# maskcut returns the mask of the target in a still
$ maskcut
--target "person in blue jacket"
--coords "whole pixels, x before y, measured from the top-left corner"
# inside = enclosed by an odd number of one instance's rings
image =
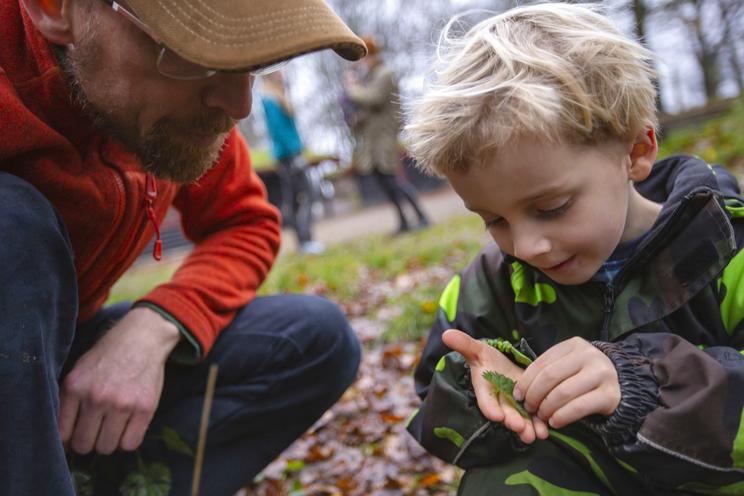
[[[277,171],[281,180],[282,212],[285,224],[292,226],[296,234],[299,250],[304,253],[318,254],[324,251],[324,245],[312,239],[312,216],[313,192],[307,173],[308,164],[302,153],[303,145],[296,126],[294,110],[286,95],[284,78],[281,72],[276,72],[263,77],[263,92],[262,101],[268,133],[271,141],[273,155],[277,163]]]

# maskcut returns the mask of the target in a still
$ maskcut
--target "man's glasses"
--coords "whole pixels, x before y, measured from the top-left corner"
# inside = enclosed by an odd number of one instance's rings
[[[165,46],[157,35],[133,13],[114,0],[104,0],[112,9],[137,27],[151,38],[154,42],[160,46],[160,51],[156,61],[157,70],[162,75],[169,78],[179,80],[195,80],[208,78],[215,75],[219,71],[207,68],[191,62],[183,58]],[[255,68],[245,72],[255,76],[262,76],[277,71],[286,65],[290,60],[286,60],[281,62]]]

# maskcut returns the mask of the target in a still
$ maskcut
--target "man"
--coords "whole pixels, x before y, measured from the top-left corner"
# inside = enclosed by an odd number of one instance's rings
[[[398,138],[400,127],[400,108],[397,99],[398,87],[394,73],[383,61],[381,51],[373,36],[365,36],[363,40],[368,48],[368,56],[358,63],[362,73],[361,77],[355,72],[348,72],[342,105],[355,141],[354,160],[356,170],[363,174],[372,174],[397,211],[399,222],[397,233],[404,233],[412,229],[428,226],[429,222],[418,201],[415,188],[400,174],[400,148]],[[409,204],[417,219],[417,224],[410,223],[404,212],[404,203]]]
[[[305,296],[255,297],[255,292],[271,266],[279,246],[278,212],[266,202],[264,188],[250,167],[247,146],[233,124],[250,113],[253,77],[267,66],[303,53],[330,47],[350,61],[365,56],[365,47],[321,0],[178,0],[128,0],[125,4],[102,0],[0,0],[0,261],[0,398],[0,495],[72,495],[74,490],[65,455],[94,454],[96,494],[117,494],[118,472],[127,473],[136,461],[166,463],[172,475],[171,494],[188,494],[194,458],[168,450],[161,438],[167,426],[194,448],[209,365],[217,362],[219,371],[203,467],[202,494],[231,496],[333,404],[355,376],[360,351],[352,331],[336,307],[324,300]],[[169,283],[161,285],[131,306],[102,307],[111,287],[144,248],[172,203],[181,213],[184,232],[197,245]]]

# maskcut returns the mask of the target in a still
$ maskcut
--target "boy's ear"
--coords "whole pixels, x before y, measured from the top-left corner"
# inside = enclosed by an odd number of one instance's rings
[[[21,0],[31,20],[36,27],[46,39],[55,44],[64,45],[73,43],[74,38],[73,33],[70,6],[68,0]]]
[[[629,179],[635,182],[640,182],[648,177],[655,162],[658,152],[658,147],[655,134],[653,127],[646,127],[635,139],[633,143],[629,154],[630,158]]]

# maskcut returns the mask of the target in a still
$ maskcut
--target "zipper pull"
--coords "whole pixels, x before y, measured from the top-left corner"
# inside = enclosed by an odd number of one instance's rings
[[[156,235],[156,239],[153,248],[153,257],[156,261],[160,261],[162,258],[162,241],[160,235],[160,230],[154,214],[153,204],[157,197],[157,185],[154,176],[148,173],[146,176],[145,203],[145,207],[146,215],[153,227]]]

